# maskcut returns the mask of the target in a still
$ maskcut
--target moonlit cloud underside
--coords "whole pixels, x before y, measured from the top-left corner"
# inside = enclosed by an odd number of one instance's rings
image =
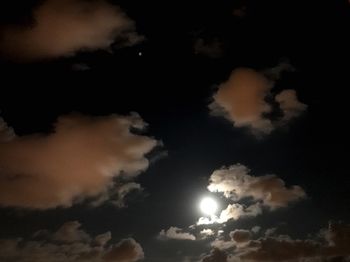
[[[75,220],[64,224],[56,232],[52,232],[45,230],[41,230],[33,234],[30,240],[24,240],[19,238],[13,239],[0,239],[0,261],[17,261],[36,262],[40,261],[51,262],[117,262],[134,262],[144,259],[144,253],[142,247],[132,238],[123,239],[114,244],[110,243],[112,239],[111,231],[93,237],[80,228],[81,224]]]
[[[69,56],[81,50],[89,50],[108,49],[115,40],[119,38],[120,45],[125,46],[132,45],[142,40],[142,37],[135,32],[135,27],[134,22],[123,13],[121,9],[103,0],[93,0],[89,1],[81,0],[46,0],[33,11],[33,24],[18,26],[9,26],[4,29],[1,36],[0,45],[3,54],[9,58],[22,61],[52,58],[63,56]]]
[[[233,231],[229,234],[230,240],[223,240],[217,239],[212,242],[213,251],[202,258],[201,262],[215,262],[219,261],[226,262],[236,262],[243,261],[256,262],[263,261],[276,262],[281,261],[288,262],[292,261],[299,262],[350,261],[350,225],[342,223],[330,223],[328,229],[322,229],[315,237],[302,240],[300,239],[294,239],[287,235],[271,235],[267,237],[253,238],[252,233],[246,230],[237,230]]]
[[[104,117],[92,117],[75,114],[59,117],[52,133],[48,134],[37,134],[22,136],[16,136],[3,120],[0,129],[0,206],[42,209],[61,207],[69,207],[78,202],[89,199],[101,203],[114,197],[114,201],[120,206],[123,197],[131,190],[141,188],[136,183],[118,181],[122,177],[124,181],[129,181],[147,168],[150,162],[144,156],[157,145],[157,141],[149,137],[134,134],[129,130],[133,128],[142,130],[146,125],[137,114],[126,116],[111,115]]]
[[[288,188],[283,180],[274,175],[255,176],[249,175],[250,171],[245,165],[237,164],[226,168],[222,168],[213,172],[209,180],[208,190],[212,192],[217,192],[222,194],[232,202],[226,209],[222,210],[218,216],[202,217],[198,220],[197,225],[201,225],[217,223],[224,223],[230,220],[237,220],[244,217],[256,216],[262,213],[264,208],[270,210],[286,207],[291,203],[302,199],[306,197],[305,191],[300,187],[295,185]],[[251,198],[254,202],[247,206],[239,202],[245,198]]]

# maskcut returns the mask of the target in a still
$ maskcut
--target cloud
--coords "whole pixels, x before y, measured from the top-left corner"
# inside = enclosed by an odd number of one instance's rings
[[[216,233],[211,229],[204,229],[200,231],[200,234],[203,235],[204,238],[206,238],[214,235]]]
[[[67,222],[60,227],[52,236],[52,239],[55,241],[64,243],[85,242],[90,241],[90,236],[84,231],[80,229],[79,229],[81,225],[78,221],[69,221],[71,222]]]
[[[128,116],[113,115],[102,117],[91,117],[75,114],[59,117],[52,133],[46,134],[35,134],[23,136],[13,136],[11,129],[6,136],[5,132],[1,132],[2,138],[0,148],[0,206],[45,209],[59,207],[69,207],[76,203],[84,200],[100,198],[100,202],[116,197],[120,204],[127,192],[138,187],[138,185],[128,182],[148,167],[149,163],[145,156],[149,152],[157,145],[157,141],[149,137],[131,133],[130,129],[141,130],[147,126],[138,115],[135,113]]]
[[[93,237],[80,228],[81,224],[76,221],[66,222],[57,232],[52,233],[45,230],[48,233],[43,237],[37,237],[41,234],[34,234],[33,238],[26,240],[20,238],[14,239],[0,239],[0,261],[17,261],[36,262],[40,261],[51,262],[112,262],[116,261],[121,262],[135,262],[144,258],[144,254],[141,245],[131,238],[124,239],[116,244],[108,244],[111,239],[111,233],[109,232]]]
[[[117,261],[124,262],[139,261],[139,260],[144,258],[144,254],[142,248],[134,239],[130,238],[129,239],[125,239],[120,242],[111,249],[105,254],[104,253],[103,260],[105,261],[112,262]]]
[[[260,232],[259,231],[261,230],[261,227],[259,226],[254,226],[251,230],[252,232],[256,234]]]
[[[135,23],[123,13],[121,9],[103,0],[93,0],[89,1],[81,0],[46,0],[38,7],[33,12],[33,23],[29,25],[15,26],[9,26],[3,30],[0,45],[2,52],[10,58],[18,60],[31,60],[44,59],[72,55],[81,50],[89,51],[101,49],[108,49],[115,40],[119,40],[121,46],[127,46],[132,45],[143,39],[135,31]]]
[[[215,248],[215,249],[212,250],[210,254],[204,257],[201,261],[204,262],[227,262],[227,258],[228,258],[227,254],[225,252]]]
[[[230,220],[237,220],[244,217],[254,217],[262,213],[264,207],[273,210],[279,208],[286,207],[292,202],[297,201],[306,197],[306,193],[301,187],[297,186],[287,187],[284,181],[274,175],[268,175],[256,177],[249,175],[250,171],[248,168],[241,164],[237,164],[226,168],[225,167],[214,171],[210,177],[209,181],[208,190],[211,192],[217,192],[222,193],[225,197],[234,202],[235,203],[228,204],[227,208],[221,211],[219,216],[213,215],[209,217],[200,217],[196,224],[199,225],[205,225],[217,223],[225,223]],[[249,205],[242,204],[237,202],[242,200],[247,199],[251,200]]]
[[[298,186],[286,187],[285,182],[276,176],[274,175],[268,175],[256,177],[249,175],[250,171],[248,168],[243,165],[238,164],[225,168],[214,171],[209,180],[208,190],[212,192],[218,192],[223,193],[225,197],[237,201],[249,197],[262,203],[263,205],[273,209],[286,206],[290,203],[306,197],[306,194],[302,188]]]
[[[244,235],[243,240],[247,244],[231,250],[233,251],[228,254],[225,248],[221,250],[215,248],[208,257],[213,257],[213,252],[216,252],[216,257],[222,257],[226,256],[227,260],[221,260],[224,261],[245,261],[254,262],[265,261],[274,262],[283,261],[288,262],[292,261],[299,262],[309,262],[340,261],[350,261],[350,225],[339,222],[335,223],[334,222],[329,224],[329,228],[321,230],[322,233],[316,237],[302,240],[298,239],[293,239],[289,236],[285,235],[275,236],[267,236],[256,240],[248,239],[248,235]],[[233,238],[234,235],[231,231],[230,235],[232,238],[231,245],[235,242]],[[230,241],[226,241],[226,246],[230,245]],[[244,234],[248,234],[250,232],[246,230]],[[237,233],[242,230],[236,230]],[[216,260],[207,260],[210,261],[218,261]]]
[[[194,50],[195,54],[199,54],[212,58],[217,58],[221,57],[223,52],[222,48],[222,44],[218,41],[220,40],[215,39],[211,41],[205,41],[204,39],[200,38],[196,40],[194,44]]]
[[[247,207],[237,203],[233,203],[235,204],[229,204],[226,209],[222,210],[219,216],[214,215],[210,217],[200,217],[197,223],[197,225],[204,225],[218,223],[225,223],[230,220],[237,220],[244,217],[254,217],[262,213],[262,209],[259,203],[254,204]]]
[[[230,231],[230,236],[233,241],[238,244],[244,243],[248,242],[251,238],[252,237],[250,232],[249,230],[237,229],[231,232]]]
[[[272,91],[275,81],[279,79],[283,71],[290,71],[294,68],[290,64],[283,62],[277,66],[268,70],[261,72],[248,68],[240,68],[233,70],[228,80],[220,85],[217,91],[213,96],[213,101],[209,106],[212,115],[217,116],[222,116],[232,122],[235,127],[248,127],[254,134],[258,136],[270,134],[276,127],[287,124],[293,118],[298,116],[306,109],[306,105],[298,101],[295,90],[286,90],[274,97]],[[283,116],[276,120],[269,116],[276,110],[273,104],[277,102],[280,106]]]
[[[235,243],[233,241],[229,240],[227,241],[223,239],[215,239],[211,244],[210,243],[211,247],[221,250],[227,250],[232,248],[235,247]]]
[[[275,234],[275,233],[277,229],[278,228],[274,227],[272,228],[266,229],[265,234],[266,237],[271,236],[274,234]]]
[[[295,90],[290,89],[288,90],[284,90],[278,94],[277,94],[275,98],[276,100],[279,104],[281,111],[282,109],[283,115],[282,122],[287,122],[294,118],[299,116],[302,112],[306,110],[307,106],[299,101],[298,100]]]
[[[222,236],[216,239],[212,242],[211,243],[211,247],[221,250],[226,250],[233,249],[239,247],[243,247],[247,245],[251,239],[252,235],[249,230],[237,229],[229,233],[230,239],[231,240],[225,240]]]
[[[167,239],[186,240],[192,240],[192,241],[196,240],[196,237],[190,233],[184,232],[182,232],[182,229],[175,227],[171,227],[167,230],[161,230],[158,237],[160,239]]]

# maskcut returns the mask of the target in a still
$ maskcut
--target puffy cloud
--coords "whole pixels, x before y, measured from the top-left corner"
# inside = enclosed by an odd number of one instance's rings
[[[295,90],[290,89],[288,90],[284,90],[277,94],[275,98],[284,114],[282,120],[283,122],[287,122],[294,118],[299,116],[302,112],[306,110],[307,106],[299,101]]]
[[[230,236],[233,241],[238,244],[244,243],[248,242],[251,238],[251,234],[249,230],[248,230],[237,229],[231,232],[230,231]]]
[[[288,236],[269,236],[255,240],[250,240],[248,237],[249,231],[245,231],[240,239],[244,240],[246,244],[239,247],[228,254],[222,250],[227,250],[229,248],[224,248],[215,251],[225,255],[227,260],[222,261],[247,261],[252,262],[267,261],[271,262],[284,261],[289,262],[293,261],[298,262],[310,262],[341,261],[349,261],[350,257],[350,225],[342,223],[330,223],[328,229],[322,231],[321,237],[314,237],[316,238],[302,240],[298,239],[293,239]],[[231,232],[232,241],[225,241],[225,245],[231,248],[234,244],[239,242],[234,240],[234,233]],[[214,246],[218,247],[219,240],[216,240],[216,245]],[[212,257],[213,252],[206,257]],[[242,230],[236,230],[236,232],[240,232]],[[222,244],[221,242],[221,247],[226,247]],[[207,260],[210,261],[217,261],[215,260]]]
[[[225,240],[224,237],[220,237],[211,242],[211,247],[221,250],[227,250],[238,247],[243,247],[247,245],[251,239],[252,236],[249,230],[237,229],[229,233],[230,239],[231,240]]]
[[[59,117],[52,133],[48,134],[37,134],[22,136],[13,136],[10,130],[7,139],[1,139],[0,152],[0,205],[4,206],[43,209],[59,207],[70,207],[75,203],[86,199],[101,198],[105,200],[116,195],[119,200],[130,190],[139,187],[134,184],[127,183],[147,167],[149,163],[145,156],[149,152],[157,145],[157,141],[152,138],[131,133],[130,129],[137,129],[142,130],[146,125],[138,115],[122,116],[114,115],[103,117],[91,117],[75,114],[66,116]]]
[[[120,242],[112,248],[103,256],[103,260],[109,262],[119,261],[122,262],[128,262],[137,261],[144,258],[144,254],[142,248],[134,239],[130,238],[129,239],[125,239]]]
[[[223,52],[222,49],[222,44],[218,41],[220,40],[215,39],[211,41],[205,41],[204,39],[200,38],[196,40],[194,46],[194,50],[195,54],[199,54],[207,56],[211,58],[217,58],[221,57]]]
[[[254,226],[251,230],[252,232],[256,234],[260,231],[261,227],[259,226]]]
[[[33,12],[33,22],[31,25],[19,26],[12,26],[8,27],[3,30],[0,45],[2,52],[10,58],[22,60],[32,60],[49,58],[72,55],[81,50],[89,50],[108,49],[117,38],[122,46],[132,45],[138,42],[142,39],[135,31],[135,27],[134,22],[127,17],[119,8],[103,0],[93,0],[89,1],[81,0],[46,0],[37,8]]]
[[[175,227],[171,227],[167,230],[161,230],[158,237],[160,239],[167,239],[186,240],[196,240],[196,237],[190,233],[186,232],[182,232],[182,229]]]
[[[237,220],[243,217],[250,217],[250,216],[254,217],[262,213],[262,210],[259,203],[254,204],[247,207],[237,203],[233,203],[235,204],[229,204],[226,209],[222,210],[219,216],[214,215],[210,217],[200,217],[197,223],[197,225],[203,225],[217,223],[224,223],[230,220]]]
[[[306,194],[302,188],[298,186],[286,187],[284,181],[274,175],[268,175],[257,177],[249,175],[250,170],[242,164],[237,164],[226,168],[222,168],[213,172],[209,180],[208,190],[212,192],[218,192],[223,193],[225,197],[235,202],[236,203],[229,204],[225,209],[221,211],[219,216],[213,215],[209,217],[200,217],[196,225],[204,225],[216,223],[224,223],[230,220],[237,220],[243,217],[255,217],[263,212],[263,207],[267,207],[271,210],[287,206],[290,203],[306,197]],[[247,206],[236,202],[246,198],[250,198],[252,203]]]
[[[55,241],[64,243],[85,242],[90,241],[90,236],[84,231],[80,229],[81,224],[77,221],[69,221],[71,222],[67,222],[60,227],[52,236],[52,239]]]
[[[211,229],[204,229],[200,231],[200,234],[204,236],[204,238],[209,237],[214,235],[216,233]]]
[[[211,247],[221,250],[227,250],[232,248],[235,247],[235,243],[233,241],[229,240],[227,241],[223,239],[216,239],[212,242],[211,243]]]
[[[237,201],[243,198],[250,197],[257,201],[262,202],[263,205],[273,209],[287,206],[289,203],[300,199],[306,197],[304,190],[298,186],[286,187],[285,182],[274,175],[268,175],[257,177],[249,175],[250,170],[243,165],[237,164],[226,168],[224,168],[214,171],[209,180],[208,190],[212,192],[220,192],[224,194],[224,196],[233,200]]]
[[[252,69],[244,68],[240,68],[233,71],[228,80],[228,81],[220,85],[216,94],[214,94],[214,101],[210,106],[213,115],[221,115],[233,122],[236,127],[242,127],[247,126],[253,129],[252,130],[261,132],[267,134],[273,130],[273,126],[271,121],[262,115],[272,111],[272,107],[265,101],[265,98],[273,86],[271,82],[263,75]]]
[[[228,258],[227,254],[223,251],[216,248],[212,250],[210,254],[204,257],[201,261],[204,262],[227,262],[227,258]]]
[[[272,236],[274,233],[275,235],[275,233],[277,229],[276,227],[272,227],[274,228],[270,228],[265,231],[265,236],[267,237],[268,236]]]
[[[264,72],[259,72],[249,68],[239,68],[234,70],[227,81],[223,83],[219,86],[217,91],[213,96],[213,102],[209,106],[212,115],[224,117],[233,123],[235,127],[249,127],[253,133],[259,136],[269,134],[277,127],[288,122],[288,121],[297,116],[306,109],[306,105],[298,101],[295,90],[284,90],[274,98],[271,91],[276,81],[280,76],[283,71],[292,71],[291,65],[287,63],[283,63]],[[273,121],[269,115],[273,113],[274,109],[273,103],[278,102],[283,115],[280,119]]]
[[[36,262],[40,261],[51,262],[110,262],[114,261],[123,262],[135,262],[144,258],[144,254],[141,245],[131,238],[125,239],[116,244],[108,244],[111,238],[111,233],[109,232],[99,235],[94,238],[84,231],[80,229],[80,223],[76,221],[65,223],[58,231],[52,233],[47,231],[46,237],[39,240],[36,233],[34,238],[29,240],[17,239],[0,239],[0,261],[17,261]]]

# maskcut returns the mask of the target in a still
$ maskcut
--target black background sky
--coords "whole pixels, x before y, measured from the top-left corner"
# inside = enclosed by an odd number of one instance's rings
[[[72,57],[32,63],[16,63],[2,59],[0,63],[2,84],[0,99],[1,116],[21,135],[49,131],[58,116],[72,111],[92,115],[125,114],[135,110],[150,125],[146,133],[164,142],[164,147],[149,157],[155,156],[165,150],[169,155],[154,162],[137,180],[144,188],[143,193],[130,196],[127,208],[117,209],[109,204],[93,209],[81,203],[69,209],[58,208],[46,211],[32,211],[9,208],[0,208],[0,237],[27,236],[42,228],[53,229],[70,220],[79,220],[90,233],[111,231],[116,238],[131,236],[140,242],[146,254],[146,261],[180,261],[182,257],[209,251],[207,244],[200,243],[162,242],[156,239],[160,230],[175,226],[186,228],[199,218],[198,201],[205,194],[209,176],[215,169],[237,163],[247,165],[254,175],[276,174],[290,185],[299,185],[307,191],[308,198],[288,208],[231,223],[230,228],[250,228],[256,224],[266,229],[285,223],[282,229],[292,236],[301,237],[317,231],[331,220],[350,221],[350,183],[348,171],[347,143],[349,134],[348,120],[349,56],[349,31],[350,7],[348,1],[279,1],[275,0],[253,1],[116,1],[111,1],[120,6],[136,23],[136,31],[145,36],[145,41],[132,47],[114,48],[113,53],[102,51],[80,53]],[[209,116],[208,106],[216,87],[227,79],[233,69],[243,66],[261,70],[274,66],[285,58],[296,68],[295,72],[285,74],[276,84],[276,90],[291,88],[297,90],[299,99],[308,106],[307,111],[286,128],[279,129],[263,139],[256,139],[244,128],[235,128],[226,119]],[[4,25],[29,19],[35,1],[11,0],[1,3],[0,20]],[[192,48],[197,38],[216,39],[223,45],[223,54],[219,59],[196,54]],[[246,15],[240,18],[232,15],[233,10],[246,5]],[[86,71],[72,71],[73,64],[87,64],[90,69]]]

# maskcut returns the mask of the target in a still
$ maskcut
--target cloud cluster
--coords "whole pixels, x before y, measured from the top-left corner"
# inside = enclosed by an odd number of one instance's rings
[[[226,209],[222,210],[218,216],[204,217],[199,218],[197,225],[201,225],[217,223],[224,223],[230,220],[237,220],[243,217],[255,217],[263,212],[263,207],[267,208],[271,210],[288,206],[289,203],[305,198],[306,194],[304,190],[298,186],[287,187],[283,180],[274,175],[268,175],[256,177],[249,175],[250,171],[245,165],[237,164],[226,168],[222,168],[213,172],[209,180],[208,190],[212,192],[218,192],[223,194],[229,200],[235,202],[228,205]],[[252,203],[247,206],[237,202],[243,199],[250,199]]]
[[[181,228],[174,227],[170,227],[168,230],[164,230],[164,229],[160,231],[158,238],[162,240],[164,239],[168,239],[185,240],[196,240],[196,237],[190,233],[186,232],[183,232]]]
[[[52,262],[134,262],[144,259],[144,253],[142,247],[133,238],[124,239],[116,244],[109,244],[111,237],[111,233],[107,232],[94,237],[80,229],[80,223],[76,221],[72,221],[66,223],[54,233],[44,230],[38,232],[33,235],[32,239],[28,240],[24,240],[19,238],[15,239],[0,239],[0,261],[16,261],[37,262],[39,261]]]
[[[213,96],[213,102],[209,106],[212,115],[217,116],[222,116],[229,120],[237,127],[248,127],[255,135],[265,135],[270,133],[277,127],[285,124],[305,111],[307,106],[298,100],[295,90],[285,90],[275,96],[271,91],[274,86],[275,82],[280,76],[283,71],[291,71],[292,67],[287,63],[283,63],[264,72],[260,72],[247,68],[239,68],[234,70],[227,81],[223,83],[219,86],[217,91]],[[279,108],[282,113],[282,118],[273,121],[270,116],[274,111],[274,103],[279,104]]]
[[[264,261],[275,262],[279,261],[312,262],[335,261],[350,261],[350,225],[339,222],[337,223],[330,223],[328,228],[321,230],[321,234],[317,237],[302,240],[298,239],[293,239],[287,235],[272,235],[253,240],[250,232],[246,230],[236,230],[230,233],[231,241],[216,240],[212,242],[212,246],[216,248],[206,257],[201,261],[223,261],[227,262],[232,261],[248,261],[253,262]],[[214,257],[226,257],[226,260],[215,260]],[[228,252],[229,248],[233,251]],[[241,246],[240,243],[246,243]],[[213,260],[204,260],[209,258]]]
[[[48,134],[37,134],[22,136],[15,136],[10,128],[2,120],[0,136],[0,205],[3,206],[42,209],[61,207],[69,207],[82,200],[99,198],[105,201],[111,197],[110,193],[117,197],[120,205],[123,197],[131,190],[140,187],[136,184],[127,182],[146,169],[149,163],[145,156],[149,152],[157,145],[157,141],[149,137],[133,134],[130,129],[137,129],[142,130],[146,125],[136,113],[129,116],[112,115],[103,117],[91,117],[75,114],[59,117],[52,133]]]
[[[130,19],[117,7],[103,0],[46,0],[37,8],[33,12],[33,22],[31,25],[19,26],[11,26],[4,29],[1,36],[0,48],[5,55],[13,59],[22,60],[29,60],[44,59],[72,55],[81,50],[87,50],[108,49],[117,38],[122,46],[132,45],[143,39],[135,31],[135,27],[134,22]]]
[[[212,192],[218,192],[223,193],[225,197],[237,201],[249,197],[272,209],[286,206],[291,202],[304,198],[306,195],[303,189],[298,186],[286,187],[285,182],[281,179],[274,175],[268,175],[256,177],[249,175],[250,171],[246,166],[238,164],[232,166],[214,171],[209,180],[208,190]]]

